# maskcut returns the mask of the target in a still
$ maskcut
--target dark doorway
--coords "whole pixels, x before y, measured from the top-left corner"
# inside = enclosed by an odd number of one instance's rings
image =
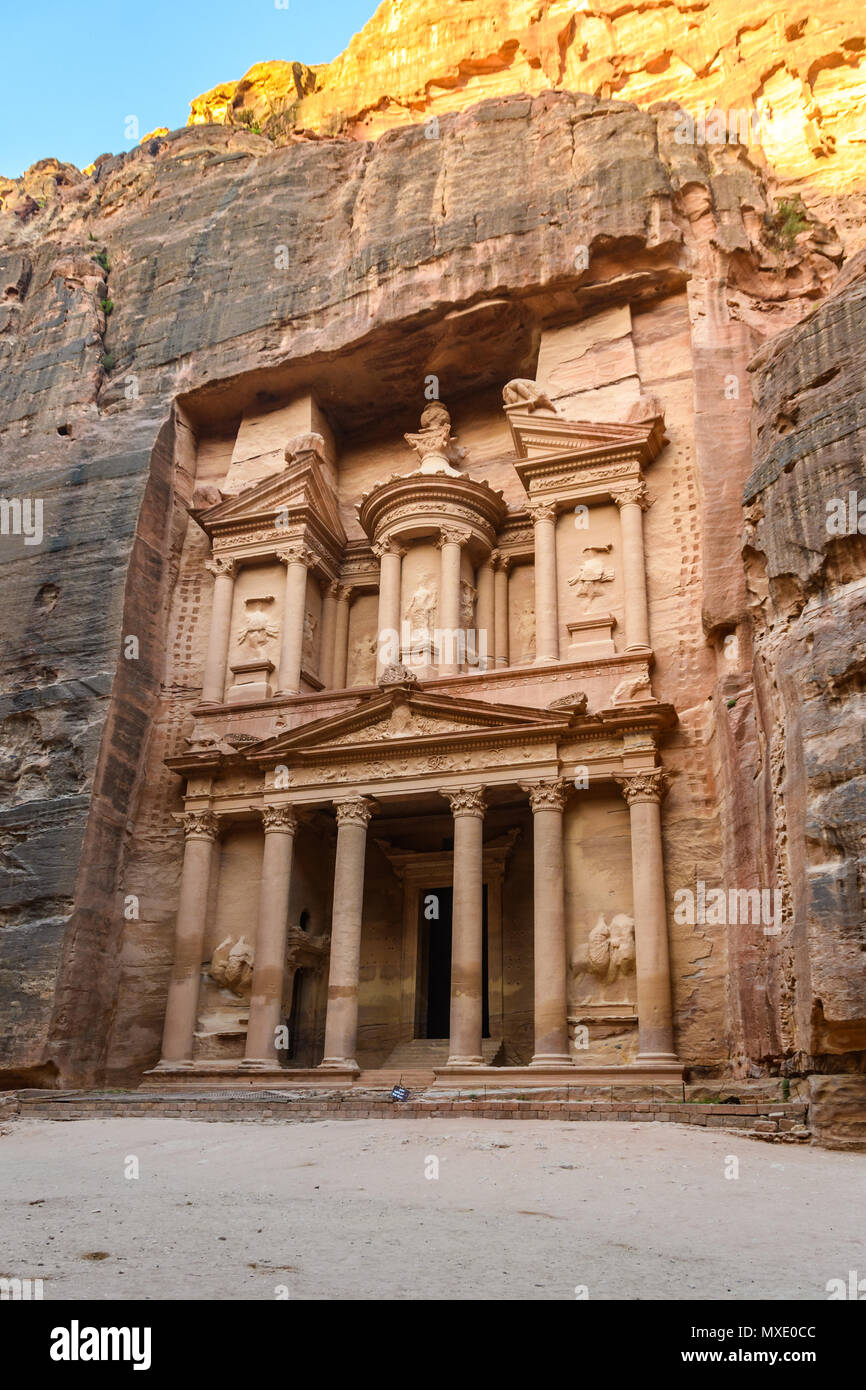
[[[453,887],[428,888],[419,894],[418,1036],[433,1039],[448,1039],[450,1031],[451,958],[452,938]],[[487,888],[483,887],[483,935],[482,958],[483,994],[482,1022],[484,1038],[489,1037],[487,896]]]

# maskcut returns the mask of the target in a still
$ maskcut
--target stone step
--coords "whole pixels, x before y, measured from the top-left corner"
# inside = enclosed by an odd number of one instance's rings
[[[382,1065],[382,1070],[409,1069],[428,1071],[432,1074],[433,1068],[446,1066],[449,1053],[449,1039],[438,1039],[416,1038],[398,1044]],[[495,1038],[482,1040],[482,1054],[485,1065],[493,1065],[502,1048],[502,1040]]]

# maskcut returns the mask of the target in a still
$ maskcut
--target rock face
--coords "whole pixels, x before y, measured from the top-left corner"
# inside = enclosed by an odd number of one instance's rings
[[[862,254],[850,262],[828,299],[798,326],[768,343],[753,361],[755,466],[745,486],[744,556],[754,633],[753,690],[739,715],[753,753],[747,781],[754,790],[754,822],[742,838],[770,857],[784,900],[784,930],[765,944],[745,1022],[747,1051],[753,1052],[761,1035],[772,1053],[781,1051],[802,1069],[832,1069],[834,1056],[861,1070],[866,1039],[866,888],[863,865],[863,820],[866,809],[866,764],[862,737],[866,659],[866,500],[863,495],[863,459],[866,452],[866,394],[862,366],[864,313],[866,309],[866,258]],[[769,996],[769,1007],[757,998],[759,977]]]
[[[41,504],[41,534],[4,527],[0,648],[0,854],[4,868],[0,946],[0,1074],[7,1085],[133,1080],[156,1059],[181,850],[166,808],[180,804],[161,757],[168,727],[180,729],[201,678],[187,648],[199,594],[181,581],[199,438],[234,437],[251,402],[261,410],[312,381],[340,436],[352,441],[396,411],[403,431],[415,428],[426,374],[436,373],[445,399],[536,376],[548,396],[594,398],[601,419],[653,393],[662,396],[672,437],[664,502],[646,522],[666,566],[649,595],[660,640],[661,695],[680,710],[665,851],[677,873],[744,886],[781,884],[782,933],[680,929],[672,946],[680,968],[678,1020],[692,1066],[708,1075],[788,1070],[859,1071],[866,1051],[860,845],[863,801],[855,719],[862,683],[862,537],[826,534],[827,501],[856,489],[865,414],[857,374],[864,282],[852,260],[831,295],[842,246],[814,217],[789,246],[765,218],[773,199],[765,177],[738,147],[681,144],[674,105],[648,113],[622,101],[549,92],[490,100],[440,119],[436,133],[408,124],[373,141],[292,137],[286,147],[232,125],[198,125],[97,163],[92,174],[42,169],[39,198],[20,181],[0,217],[0,496]],[[161,906],[153,931],[136,927],[137,898],[149,882]],[[536,64],[556,53],[537,32]]]
[[[802,0],[781,10],[772,0],[758,0],[746,18],[735,4],[695,5],[676,0],[653,7],[600,0],[578,7],[566,0],[386,0],[338,59],[313,71],[290,63],[257,64],[239,83],[227,83],[192,102],[190,123],[254,121],[279,138],[295,128],[368,140],[394,127],[470,106],[485,97],[563,89],[628,100],[646,108],[659,101],[674,100],[695,117],[717,106],[726,112],[761,113],[747,138],[754,155],[759,145],[770,167],[825,221],[835,220],[852,249],[863,245],[864,175],[862,156],[866,86],[862,24],[846,0],[823,0],[817,8]]]

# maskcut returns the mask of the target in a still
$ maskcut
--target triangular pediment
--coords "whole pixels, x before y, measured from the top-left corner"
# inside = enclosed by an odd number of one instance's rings
[[[346,536],[340,517],[337,497],[325,476],[314,451],[310,450],[297,455],[288,463],[285,469],[196,514],[196,520],[210,536],[242,524],[274,527],[276,517],[287,518],[289,526],[313,517],[341,545],[345,544]]]
[[[613,451],[640,454],[642,463],[651,461],[659,452],[664,441],[664,423],[661,418],[632,423],[575,421],[547,412],[520,412],[508,411],[508,419],[518,458],[522,460],[533,460],[551,457],[588,458]]]
[[[389,691],[363,700],[355,709],[276,736],[246,751],[250,760],[272,762],[293,756],[318,756],[345,748],[362,749],[381,749],[383,745],[449,742],[472,737],[500,736],[504,737],[559,730],[569,724],[569,712],[498,705],[423,692]]]

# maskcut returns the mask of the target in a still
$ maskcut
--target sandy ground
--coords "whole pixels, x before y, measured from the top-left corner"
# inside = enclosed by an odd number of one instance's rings
[[[20,1120],[6,1125],[0,1140],[0,1275],[44,1278],[45,1299],[85,1298],[206,1299],[574,1299],[579,1285],[593,1298],[646,1300],[694,1298],[826,1299],[826,1282],[856,1269],[866,1275],[866,1156],[771,1144],[667,1124],[459,1121],[325,1121],[303,1124],[206,1123],[176,1119]],[[739,1178],[726,1178],[730,1155],[739,1159]]]

